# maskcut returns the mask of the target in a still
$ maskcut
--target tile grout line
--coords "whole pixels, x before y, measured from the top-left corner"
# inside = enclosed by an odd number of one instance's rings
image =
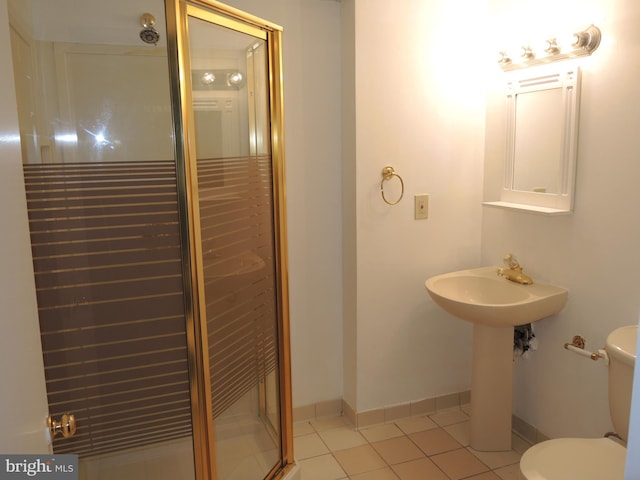
[[[424,458],[430,460],[433,464],[445,477],[450,478],[444,470],[437,464],[430,459],[434,456],[451,452],[458,450],[464,450],[467,452],[482,465],[487,469],[486,473],[492,472],[495,476],[500,476],[494,471],[517,464],[517,462],[512,464],[510,463],[493,468],[479,457],[471,450],[469,445],[465,445],[449,433],[444,427],[464,423],[469,421],[469,415],[461,409],[459,410],[467,417],[463,420],[443,424],[439,423],[431,417],[443,412],[416,416],[416,418],[425,418],[432,422],[436,427],[427,430],[432,430],[436,428],[442,431],[452,438],[461,447],[443,451],[429,456],[409,435],[397,422],[403,419],[395,419],[392,421],[383,423],[377,426],[390,425],[394,425],[402,434],[401,436],[385,438],[377,441],[389,440],[393,438],[407,438],[422,454]],[[393,467],[380,453],[373,444],[376,443],[369,440],[361,431],[366,429],[359,429],[353,425],[345,418],[344,424],[320,429],[311,421],[307,421],[311,428],[311,433],[315,434],[321,440],[322,444],[345,475],[346,480],[351,478],[344,469],[334,453],[351,448],[356,448],[357,446],[339,450],[332,450],[329,445],[322,436],[321,432],[344,427],[351,431],[357,432],[365,442],[359,446],[369,445],[375,453],[383,461],[385,468],[392,472],[397,478],[397,474]],[[470,478],[483,473],[476,473],[462,478]],[[512,449],[511,451],[520,456],[521,454]],[[378,468],[370,471],[360,473],[366,473],[378,470]],[[311,458],[327,454],[321,454],[310,457]],[[410,462],[410,461],[398,463],[398,465]],[[375,428],[375,425],[367,428]]]

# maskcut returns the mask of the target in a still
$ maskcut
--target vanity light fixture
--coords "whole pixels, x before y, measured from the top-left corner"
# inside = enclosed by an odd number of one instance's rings
[[[227,78],[228,84],[233,86],[237,86],[241,85],[244,79],[244,78],[241,72],[237,71],[235,72],[229,73]]]
[[[571,46],[575,49],[579,49],[589,54],[593,51],[599,46],[601,38],[601,33],[599,29],[593,25],[592,25],[583,31],[577,32],[573,34],[574,40]]]
[[[215,81],[216,77],[214,73],[209,71],[207,71],[203,73],[201,77],[201,81],[203,85],[210,85]]]
[[[500,51],[498,57],[498,63],[501,65],[511,64],[511,59],[508,55],[506,51]]]
[[[560,53],[560,47],[558,43],[556,38],[551,38],[546,41],[546,44],[545,53],[549,55],[552,55]]]
[[[535,54],[531,48],[530,46],[526,45],[521,48],[521,52],[520,56],[527,61],[531,60],[535,58]]]
[[[195,69],[191,71],[192,79],[192,88],[195,90],[211,91],[220,90],[238,90],[244,87],[246,83],[246,75],[242,72],[236,69],[221,69],[209,68],[207,69]]]
[[[528,45],[522,46],[519,58],[514,59],[505,51],[499,52],[498,63],[503,70],[507,71],[577,57],[591,55],[599,46],[601,39],[601,30],[593,24],[585,29],[574,33],[571,45],[565,47],[555,38],[547,39],[544,51],[538,54]]]

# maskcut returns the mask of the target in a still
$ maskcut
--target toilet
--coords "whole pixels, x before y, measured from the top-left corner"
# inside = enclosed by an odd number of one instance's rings
[[[542,442],[533,446],[524,453],[520,462],[520,479],[525,480],[569,480],[573,479],[588,480],[623,480],[627,449],[615,438],[597,438],[593,439],[573,438],[560,438]],[[605,349],[609,360],[608,375],[610,415],[617,434],[626,442],[628,437],[629,419],[633,378],[633,371],[636,360],[638,325],[621,327],[611,332],[607,338]]]

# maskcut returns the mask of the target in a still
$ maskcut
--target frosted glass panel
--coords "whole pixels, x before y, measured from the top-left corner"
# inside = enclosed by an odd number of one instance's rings
[[[55,437],[53,452],[79,454],[79,479],[124,480],[146,478],[167,480],[195,478],[190,393],[176,166],[166,44],[148,45],[139,39],[139,6],[93,0],[10,0],[12,38],[19,110],[25,182],[49,412],[56,419],[66,412],[76,415],[77,431],[71,438]],[[156,14],[160,38],[166,38],[163,15],[165,2],[153,0],[146,5]]]
[[[190,47],[195,118],[198,187],[209,349],[218,478],[222,480],[252,480],[264,478],[281,460],[278,372],[276,279],[273,210],[273,176],[269,140],[267,73],[264,40],[189,17]]]

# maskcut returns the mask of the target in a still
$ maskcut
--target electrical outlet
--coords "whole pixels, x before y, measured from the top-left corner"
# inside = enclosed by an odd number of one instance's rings
[[[422,194],[414,196],[415,208],[415,220],[424,219],[428,218],[428,194]]]

